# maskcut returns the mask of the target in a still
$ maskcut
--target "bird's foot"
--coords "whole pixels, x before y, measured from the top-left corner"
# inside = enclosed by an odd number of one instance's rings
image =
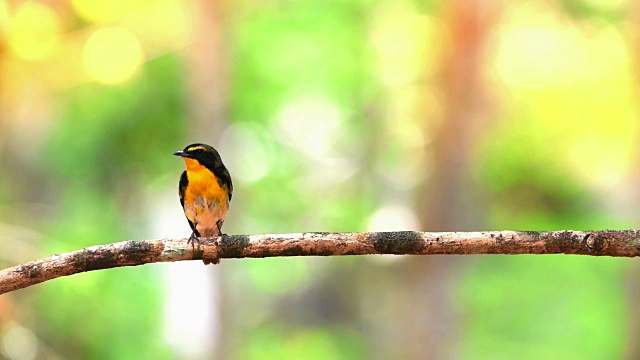
[[[193,232],[187,241],[187,244],[191,244],[192,245],[192,249],[195,249],[195,245],[197,242],[199,246],[201,242],[199,238],[197,236],[196,238],[195,232]]]

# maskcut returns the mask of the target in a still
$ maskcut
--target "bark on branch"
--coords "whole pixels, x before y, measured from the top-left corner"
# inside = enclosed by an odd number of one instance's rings
[[[640,230],[606,230],[601,231],[559,231],[545,232],[523,231],[463,232],[416,232],[412,231],[355,233],[307,233],[252,235],[225,235],[221,238],[204,238],[194,246],[187,244],[187,239],[173,239],[138,241],[128,241],[90,247],[76,251],[52,256],[20,265],[0,271],[0,294],[20,289],[59,277],[88,271],[158,262],[169,262],[187,260],[202,260],[215,263],[219,258],[255,258],[285,256],[321,256],[387,254],[425,255],[438,254],[571,254],[599,256],[634,257],[640,255]]]

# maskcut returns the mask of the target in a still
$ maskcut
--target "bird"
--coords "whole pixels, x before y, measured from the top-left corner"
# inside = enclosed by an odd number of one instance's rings
[[[217,237],[222,235],[222,227],[226,219],[233,192],[232,180],[229,172],[223,163],[218,151],[210,145],[199,143],[187,145],[183,150],[177,151],[172,155],[182,157],[186,165],[186,170],[181,174],[179,182],[179,196],[182,207],[192,232],[188,242],[195,246],[195,242],[199,242],[199,237]],[[220,260],[213,260],[214,265]]]

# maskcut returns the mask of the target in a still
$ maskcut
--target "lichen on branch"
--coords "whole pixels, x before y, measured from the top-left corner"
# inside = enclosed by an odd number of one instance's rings
[[[20,289],[49,280],[82,272],[118,267],[143,265],[148,263],[190,260],[203,260],[207,263],[226,258],[254,258],[288,256],[329,256],[386,254],[409,255],[454,254],[503,254],[507,255],[530,254],[569,254],[599,256],[632,257],[640,256],[640,234],[638,230],[577,231],[563,230],[546,232],[523,231],[459,232],[419,232],[413,231],[346,233],[333,233],[315,232],[286,234],[226,235],[216,238],[203,238],[194,244],[187,243],[187,239],[173,239],[134,241],[127,241],[91,247],[38,260],[8,268],[0,271],[0,294]]]

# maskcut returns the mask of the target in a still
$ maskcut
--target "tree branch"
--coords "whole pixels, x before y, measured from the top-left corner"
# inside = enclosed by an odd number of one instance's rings
[[[187,239],[174,239],[139,241],[128,241],[91,247],[30,262],[0,271],[0,294],[20,289],[59,277],[88,271],[158,262],[169,262],[187,260],[202,260],[215,263],[220,258],[255,258],[285,256],[321,256],[387,254],[423,255],[438,254],[573,254],[599,256],[634,257],[640,255],[640,234],[638,230],[605,230],[601,231],[563,231],[543,232],[521,231],[467,232],[419,232],[407,231],[397,232],[343,233],[305,233],[262,235],[225,235],[221,238],[204,238],[194,246],[187,243]]]

